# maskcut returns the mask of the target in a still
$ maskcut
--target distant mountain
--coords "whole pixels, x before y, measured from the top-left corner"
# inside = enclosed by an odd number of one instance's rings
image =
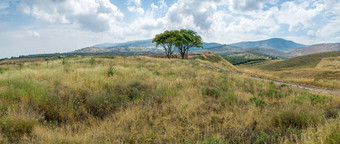
[[[339,51],[340,51],[340,43],[328,43],[326,44],[317,44],[309,46],[303,48],[293,49],[288,52],[288,54],[290,57],[294,57],[299,56],[311,54],[324,52]]]
[[[283,39],[279,38],[272,38],[265,40],[257,41],[241,42],[232,44],[230,45],[235,46],[243,48],[268,48],[277,50],[284,51],[292,49],[305,47],[305,45],[293,42],[293,41]]]
[[[295,42],[278,38],[274,38],[266,40],[249,42],[243,42],[231,44],[229,45],[217,43],[209,43],[205,42],[203,43],[204,49],[192,48],[191,47],[190,52],[197,53],[204,51],[212,51],[218,54],[246,53],[253,53],[264,54],[277,57],[286,58],[316,53],[323,52],[336,51],[340,51],[340,44],[320,44],[308,46],[296,43]],[[142,40],[132,41],[120,43],[106,43],[92,46],[74,51],[69,53],[88,54],[98,54],[113,53],[118,55],[133,54],[162,53],[164,52],[163,48],[159,46],[157,48],[155,43],[152,43],[152,39]]]

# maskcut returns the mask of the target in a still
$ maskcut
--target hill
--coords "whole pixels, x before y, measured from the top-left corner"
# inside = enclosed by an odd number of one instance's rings
[[[79,56],[75,57],[65,57],[58,59],[27,62],[20,67],[16,65],[8,65],[0,66],[0,102],[1,106],[0,129],[0,143],[164,143],[324,143],[337,140],[339,119],[338,113],[340,100],[338,96],[312,92],[297,88],[266,81],[254,79],[233,73],[232,66],[224,60],[217,61],[218,57],[186,60],[176,59],[164,59],[141,56],[106,56],[88,57]]]
[[[326,44],[318,44],[309,46],[302,48],[294,49],[289,51],[288,54],[291,57],[293,57],[305,55],[317,53],[326,52],[336,51],[340,51],[340,44],[338,43],[330,43]]]
[[[297,48],[305,47],[305,45],[293,42],[293,41],[283,39],[279,38],[271,38],[266,40],[256,41],[242,42],[231,44],[230,45],[239,47],[244,48],[255,48],[253,47],[262,48],[269,48],[277,50],[284,51]]]
[[[276,62],[261,66],[261,68],[265,69],[276,70],[292,69],[299,68],[314,68],[323,58],[340,56],[340,51],[335,51],[337,52],[327,52],[314,54],[302,56],[300,56],[288,59],[281,61]]]
[[[340,70],[340,57],[329,57],[327,58],[323,58],[320,62],[316,67],[316,68],[321,69],[339,70]]]

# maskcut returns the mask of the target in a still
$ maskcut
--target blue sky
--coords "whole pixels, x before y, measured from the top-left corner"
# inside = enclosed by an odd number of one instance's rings
[[[149,39],[164,30],[185,28],[197,31],[206,42],[217,42],[226,44],[235,42],[260,40],[275,37],[283,38],[305,44],[328,43],[340,43],[340,0],[334,0],[215,0],[0,0],[0,58],[31,54],[44,53],[67,52],[101,43],[111,43],[135,40]]]

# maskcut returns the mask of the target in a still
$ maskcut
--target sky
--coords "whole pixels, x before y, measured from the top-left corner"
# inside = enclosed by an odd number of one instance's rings
[[[216,42],[226,44],[243,41],[253,41],[271,38],[282,38],[309,45],[320,43],[340,43],[340,0],[334,0],[0,0],[0,58],[23,55],[45,53],[68,52],[78,49],[102,43],[113,43],[137,40],[151,39],[157,34],[166,30],[179,29],[191,29],[197,32],[205,42]]]

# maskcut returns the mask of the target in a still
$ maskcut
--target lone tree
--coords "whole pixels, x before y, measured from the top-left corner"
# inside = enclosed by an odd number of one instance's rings
[[[176,33],[180,33],[179,32],[178,30],[174,30],[170,31],[166,31],[162,33],[156,35],[152,42],[156,42],[156,46],[162,45],[161,46],[163,47],[168,58],[170,59],[172,55],[175,50],[175,47],[173,47],[175,42],[176,42],[177,36],[176,38]]]
[[[175,50],[176,46],[178,49],[178,51],[183,59],[188,57],[189,49],[193,47],[199,48],[203,48],[203,44],[202,39],[195,31],[184,29],[180,29],[182,30],[176,30],[166,31],[160,34],[156,35],[152,42],[156,42],[156,46],[157,46],[161,45],[164,49],[167,56],[170,59]]]
[[[188,58],[189,49],[192,47],[201,48],[203,48],[203,44],[202,39],[196,32],[189,29],[182,29],[178,32],[176,32],[176,39],[175,46],[177,47],[180,54],[182,58],[182,59],[187,58]]]

